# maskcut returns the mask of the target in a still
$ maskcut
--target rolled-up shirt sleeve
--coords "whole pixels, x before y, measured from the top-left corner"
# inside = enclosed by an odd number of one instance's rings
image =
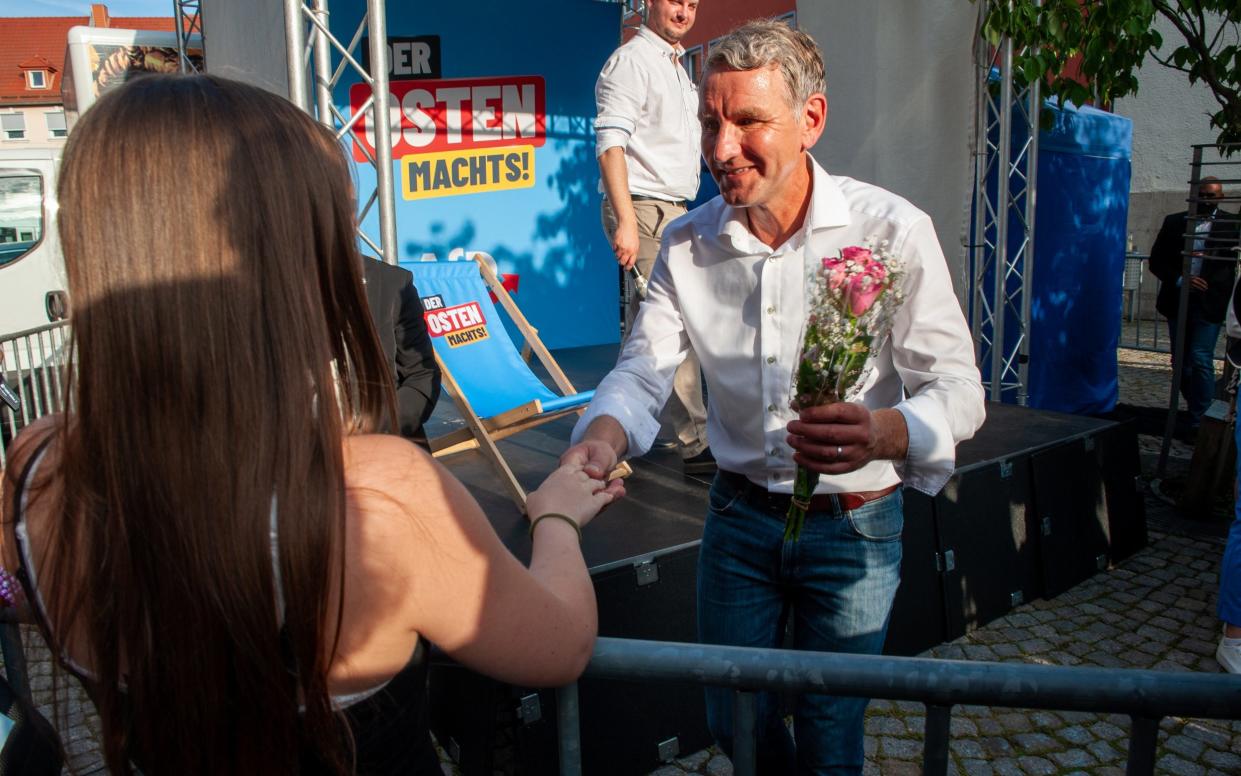
[[[671,392],[675,371],[686,358],[690,347],[674,286],[667,271],[665,242],[654,265],[648,287],[648,296],[641,304],[640,310],[615,367],[598,385],[593,400],[574,428],[570,444],[578,444],[592,420],[601,415],[612,416],[624,428],[628,442],[627,457],[641,456],[649,450],[660,429],[659,415]]]
[[[605,64],[597,80],[595,90],[597,115],[594,126],[596,133],[596,157],[600,156],[610,147],[626,147],[637,128],[643,107],[646,75],[642,67],[622,49],[617,51]]]
[[[893,246],[897,254],[905,258],[905,302],[894,317],[892,333],[892,361],[909,395],[895,407],[903,415],[908,429],[908,450],[905,460],[893,462],[904,484],[934,496],[954,473],[956,444],[973,436],[985,418],[984,395],[973,351],[973,342],[952,286],[948,269],[929,217],[924,217],[911,226],[903,245]]]

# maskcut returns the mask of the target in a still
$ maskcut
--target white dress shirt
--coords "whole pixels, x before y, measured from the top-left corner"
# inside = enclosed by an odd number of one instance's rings
[[[678,61],[684,50],[665,41],[643,25],[631,40],[617,49],[606,62],[596,82],[597,119],[595,123],[597,158],[610,148],[619,146],[625,149],[630,193],[671,201],[691,200],[696,196],[699,184],[701,128],[697,118],[698,100],[696,88]]]
[[[813,161],[813,193],[803,229],[774,251],[748,231],[745,210],[729,207],[720,196],[667,226],[649,284],[649,291],[615,368],[599,384],[593,401],[573,431],[575,444],[595,417],[606,414],[618,420],[627,433],[629,456],[647,452],[660,426],[658,416],[668,396],[674,373],[690,345],[701,360],[708,390],[708,441],[721,469],[743,474],[770,491],[791,493],[795,468],[785,426],[797,416],[789,407],[793,373],[807,311],[807,285],[816,263],[848,246],[889,240],[889,251],[903,260],[905,301],[894,318],[891,338],[872,359],[858,400],[872,410],[895,407],[908,423],[908,455],[904,461],[875,460],[851,474],[821,477],[817,493],[874,491],[900,482],[935,495],[955,471],[955,444],[972,436],[985,419],[983,392],[968,329],[953,291],[948,269],[929,217],[898,196],[867,183],[829,175]]]

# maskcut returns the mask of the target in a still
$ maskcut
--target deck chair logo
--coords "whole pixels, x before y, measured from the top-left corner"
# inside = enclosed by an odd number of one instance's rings
[[[490,335],[487,330],[486,321],[478,303],[472,301],[464,304],[443,308],[441,300],[439,309],[433,308],[424,313],[424,317],[430,337],[443,337],[449,346],[454,348],[488,339]]]

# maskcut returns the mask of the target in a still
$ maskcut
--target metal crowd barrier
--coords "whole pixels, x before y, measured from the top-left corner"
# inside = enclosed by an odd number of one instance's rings
[[[1241,676],[1126,669],[1056,666],[840,654],[605,638],[599,638],[584,676],[597,679],[697,683],[735,690],[733,769],[738,776],[755,774],[757,691],[829,694],[922,702],[926,707],[923,761],[923,774],[941,776],[947,772],[952,707],[960,704],[1128,714],[1132,720],[1126,773],[1134,776],[1153,773],[1160,719],[1170,716],[1218,719],[1241,719]],[[580,776],[582,769],[577,684],[557,690],[560,776]]]
[[[0,337],[0,379],[16,396],[18,407],[14,409],[0,399],[0,469],[6,465],[8,445],[21,429],[38,418],[61,410],[64,400],[63,368],[67,360],[70,328],[67,321],[59,321],[48,325],[11,334]]]

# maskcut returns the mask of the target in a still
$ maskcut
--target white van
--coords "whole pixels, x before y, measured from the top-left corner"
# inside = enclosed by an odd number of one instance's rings
[[[0,150],[0,339],[13,333],[45,325],[64,316],[65,276],[56,225],[56,178],[60,160],[61,149],[26,149],[22,150]]]

